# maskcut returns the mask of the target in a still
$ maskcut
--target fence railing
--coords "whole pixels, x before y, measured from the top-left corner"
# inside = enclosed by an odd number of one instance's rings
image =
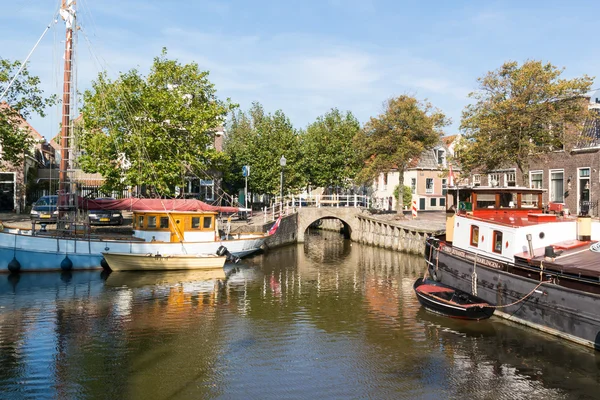
[[[343,207],[366,208],[370,208],[370,197],[362,195],[301,195],[299,196],[285,196],[283,199],[279,196],[275,197],[274,202],[269,206],[263,207],[263,218],[264,222],[274,221],[281,215],[289,215],[304,207]]]

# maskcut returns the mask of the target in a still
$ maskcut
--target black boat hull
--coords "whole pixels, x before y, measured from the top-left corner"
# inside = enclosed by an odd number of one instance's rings
[[[501,264],[492,260],[485,265],[486,260],[477,255],[478,262],[474,263],[474,255],[464,251],[453,251],[451,246],[443,243],[434,247],[429,239],[426,244],[426,259],[429,265],[429,271],[436,281],[463,291],[471,291],[475,263],[477,282],[477,296],[490,304],[507,305],[518,301],[518,304],[496,310],[496,315],[587,346],[600,350],[600,295],[585,292],[553,284],[544,284],[527,297],[540,282],[539,274],[532,273],[530,278],[506,272]]]
[[[414,284],[413,288],[418,299],[422,306],[429,310],[449,317],[472,320],[478,320],[490,318],[494,312],[494,308],[490,307],[471,305],[474,303],[480,304],[487,303],[484,300],[460,290],[453,289],[457,298],[468,298],[471,306],[461,304],[454,302],[445,301],[431,293],[424,291],[418,290],[419,287],[430,286],[441,286],[446,288],[449,286],[431,281],[425,281],[420,277]]]

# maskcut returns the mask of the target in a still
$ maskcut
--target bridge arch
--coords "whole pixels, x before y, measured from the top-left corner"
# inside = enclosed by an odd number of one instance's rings
[[[337,219],[341,221],[347,233],[347,237],[354,241],[358,241],[359,235],[359,221],[357,217],[361,212],[361,208],[347,207],[323,207],[319,208],[305,207],[298,210],[298,221],[297,242],[304,242],[305,233],[309,226],[315,222],[322,219]]]

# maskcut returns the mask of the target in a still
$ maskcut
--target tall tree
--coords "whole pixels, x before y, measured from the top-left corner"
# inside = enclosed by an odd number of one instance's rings
[[[164,195],[172,194],[175,186],[184,184],[186,174],[203,175],[224,163],[223,155],[218,154],[213,147],[215,129],[223,123],[228,112],[235,107],[229,100],[222,101],[217,98],[214,86],[208,79],[208,72],[200,70],[196,63],[182,64],[175,60],[168,60],[165,48],[160,56],[155,58],[149,74],[145,78],[135,69],[121,75],[113,82],[102,72],[84,95],[83,119],[84,125],[77,135],[78,144],[83,154],[78,161],[85,172],[99,172],[105,177],[105,189],[116,189],[131,185],[147,185],[155,188],[158,193]]]
[[[224,145],[225,152],[232,161],[231,180],[241,182],[241,169],[243,165],[249,165],[251,171],[248,183],[250,190],[259,193],[278,195],[280,191],[280,179],[281,169],[279,160],[282,155],[286,157],[287,163],[284,171],[285,177],[284,187],[286,193],[296,191],[305,184],[301,156],[299,135],[283,112],[279,110],[272,114],[265,113],[261,104],[254,102],[247,113],[239,112],[233,115],[228,124],[226,139]]]
[[[475,169],[492,170],[496,168],[516,165],[526,182],[529,169],[529,161],[532,155],[541,155],[571,145],[577,137],[588,114],[584,94],[590,90],[593,79],[587,76],[571,79],[562,79],[561,75],[564,69],[560,69],[549,63],[532,60],[520,65],[516,62],[507,62],[498,69],[487,73],[484,77],[478,79],[479,90],[470,94],[476,103],[467,106],[463,112],[461,127],[465,132],[464,140],[457,150],[463,171],[469,172]]]
[[[422,102],[408,95],[404,95],[389,99],[385,104],[385,108],[382,114],[375,118],[371,118],[355,138],[355,144],[363,153],[364,167],[358,175],[358,180],[366,182],[373,179],[383,172],[396,168],[399,173],[400,187],[404,187],[404,179],[403,174],[412,160],[419,156],[424,150],[429,149],[438,144],[443,133],[442,128],[450,123],[444,114],[427,102]],[[398,191],[397,201],[398,205],[398,213],[402,212],[403,201],[402,192]]]
[[[45,97],[43,91],[39,88],[40,80],[37,76],[30,75],[26,65],[0,102],[0,146],[2,150],[2,160],[16,163],[21,161],[24,153],[31,149],[32,139],[27,129],[23,129],[23,123],[34,113],[44,117],[46,107],[56,104],[56,96]],[[10,82],[17,73],[22,64],[18,61],[11,61],[0,58],[0,94],[4,93]]]
[[[360,124],[350,111],[343,113],[334,108],[323,116],[318,117],[316,121],[309,125],[302,137],[302,143],[303,159],[306,164],[306,169],[310,184],[319,187],[346,187],[356,175],[361,165],[358,151],[351,141],[360,130]]]

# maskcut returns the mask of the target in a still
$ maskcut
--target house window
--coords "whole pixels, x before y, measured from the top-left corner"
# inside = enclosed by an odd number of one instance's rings
[[[481,182],[481,176],[479,174],[475,174],[474,176],[473,174],[473,185],[476,186],[480,186]]]
[[[416,178],[411,178],[411,190],[412,194],[416,194]]]
[[[388,180],[388,173],[384,173],[383,176],[383,189],[385,190],[387,188]]]
[[[499,231],[493,231],[493,252],[500,254],[502,253],[503,234]]]
[[[440,198],[439,201],[439,206],[441,207],[445,207],[445,198]]]
[[[431,198],[430,201],[430,206],[432,207],[436,207],[437,205],[437,198]]]
[[[579,170],[579,176],[582,177],[589,177],[590,175],[590,168],[583,168]]]
[[[508,187],[512,187],[516,186],[516,175],[514,172],[510,172],[506,174],[506,178],[507,184]]]
[[[494,174],[489,174],[488,179],[489,186],[493,186],[492,187],[501,185],[500,178],[500,174],[496,173],[492,173]]]
[[[447,178],[442,178],[442,194],[445,195],[447,194]]]
[[[202,199],[210,201],[214,200],[214,181],[212,180],[200,180],[200,194]]]
[[[470,242],[471,246],[473,246],[478,247],[479,231],[479,227],[475,225],[472,225],[471,228],[471,233]]]
[[[564,203],[564,171],[550,171],[550,201],[556,203]]]
[[[543,176],[543,172],[541,171],[530,172],[530,186],[531,188],[540,189],[542,188]]]
[[[426,193],[433,193],[433,178],[426,178]]]
[[[443,150],[438,150],[437,153],[437,161],[438,165],[443,166],[445,163],[445,151]]]

